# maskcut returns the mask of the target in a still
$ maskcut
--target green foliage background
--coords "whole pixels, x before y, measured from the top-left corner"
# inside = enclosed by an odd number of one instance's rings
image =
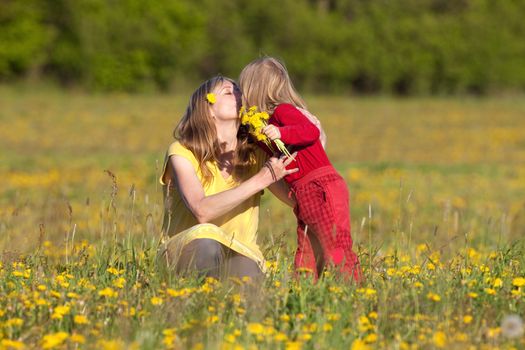
[[[219,73],[236,78],[245,64],[263,54],[280,57],[285,61],[296,83],[308,91],[414,94],[488,93],[502,90],[521,91],[525,86],[525,1],[519,0],[271,0],[264,1],[236,0],[216,1],[212,0],[1,0],[0,5],[0,81],[6,83],[27,79],[56,81],[65,86],[78,86],[92,90],[116,90],[131,91],[174,90]]]

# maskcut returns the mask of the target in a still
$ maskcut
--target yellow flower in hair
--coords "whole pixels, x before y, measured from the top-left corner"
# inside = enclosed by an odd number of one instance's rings
[[[206,96],[207,101],[211,104],[215,104],[216,102],[216,97],[214,93],[208,93]]]

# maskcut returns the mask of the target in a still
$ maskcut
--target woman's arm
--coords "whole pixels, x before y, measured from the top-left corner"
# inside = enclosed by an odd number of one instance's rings
[[[235,188],[212,195],[206,196],[202,185],[192,165],[186,158],[179,156],[171,156],[169,162],[169,172],[170,177],[176,184],[180,193],[188,208],[200,223],[206,223],[228,212],[247,199],[285,176],[297,172],[298,168],[287,170],[284,168],[293,160],[284,156],[278,159],[274,157],[270,158],[258,173]]]

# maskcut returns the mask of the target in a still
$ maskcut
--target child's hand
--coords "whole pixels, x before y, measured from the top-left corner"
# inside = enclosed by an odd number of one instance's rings
[[[278,127],[275,126],[270,124],[263,128],[262,131],[266,136],[272,140],[280,139],[281,138],[281,134]]]

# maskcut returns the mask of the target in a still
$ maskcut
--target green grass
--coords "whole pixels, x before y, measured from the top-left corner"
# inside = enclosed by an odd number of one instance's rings
[[[342,284],[329,274],[318,283],[294,280],[292,266],[295,243],[295,219],[291,211],[265,191],[261,207],[259,239],[269,263],[269,275],[260,289],[240,281],[209,282],[161,275],[155,263],[156,243],[159,237],[162,212],[161,189],[157,182],[166,146],[172,141],[171,131],[185,107],[187,96],[153,95],[87,95],[75,93],[16,90],[0,87],[0,179],[0,244],[2,251],[0,286],[0,348],[23,343],[27,349],[43,347],[45,334],[60,343],[57,348],[221,348],[334,348],[458,348],[522,348],[525,338],[510,339],[500,322],[508,314],[523,315],[525,294],[519,278],[525,277],[524,245],[525,223],[525,100],[521,96],[484,99],[430,98],[396,100],[386,98],[307,97],[311,111],[319,116],[327,133],[329,158],[347,181],[351,196],[352,235],[367,278],[362,286]],[[85,315],[89,324],[74,323],[76,315]],[[106,169],[116,175],[117,193],[113,192],[113,182]],[[58,318],[59,305],[70,309]]]

